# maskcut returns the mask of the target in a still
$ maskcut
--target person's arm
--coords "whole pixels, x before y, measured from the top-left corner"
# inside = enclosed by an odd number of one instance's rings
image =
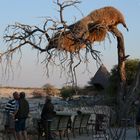
[[[10,100],[6,103],[5,107],[5,111],[9,111],[11,108],[11,104],[12,100]]]

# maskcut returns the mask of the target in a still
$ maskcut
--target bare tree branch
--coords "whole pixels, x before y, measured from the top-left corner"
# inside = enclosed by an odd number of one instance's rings
[[[59,7],[60,21],[57,21],[49,17],[45,21],[42,28],[35,26],[26,25],[19,23],[15,23],[15,25],[11,25],[7,26],[6,31],[5,29],[4,39],[7,45],[7,50],[1,54],[0,58],[8,57],[12,59],[14,53],[19,50],[20,50],[22,54],[21,48],[25,47],[30,46],[35,49],[40,53],[45,52],[45,59],[41,62],[46,64],[47,75],[49,75],[49,65],[54,65],[59,67],[63,72],[67,67],[72,77],[72,81],[76,82],[76,68],[83,62],[89,62],[87,55],[91,54],[92,58],[99,64],[101,63],[101,58],[100,60],[101,53],[95,50],[92,45],[95,42],[100,42],[105,40],[107,33],[111,31],[112,27],[116,27],[118,24],[122,24],[123,26],[127,28],[124,19],[123,15],[118,10],[113,7],[106,7],[99,9],[95,10],[88,15],[83,18],[72,25],[67,25],[67,24],[63,16],[64,9],[68,7],[75,6],[81,2],[78,0],[72,0],[61,2],[59,0],[55,0],[55,4]],[[82,57],[81,50],[85,50],[85,57]],[[114,12],[114,18],[112,16]],[[64,27],[60,28],[60,25]]]

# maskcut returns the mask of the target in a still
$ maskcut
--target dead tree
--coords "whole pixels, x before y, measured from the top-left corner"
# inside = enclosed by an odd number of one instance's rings
[[[65,1],[61,3],[57,0],[56,3],[59,8],[60,17],[60,21],[57,21],[51,18],[47,18],[45,22],[41,28],[36,26],[32,26],[26,25],[19,23],[14,24],[16,25],[10,25],[6,28],[5,32],[4,39],[7,44],[7,49],[0,56],[1,60],[7,60],[7,65],[11,65],[11,62],[15,53],[19,51],[22,56],[22,47],[26,47],[30,46],[35,49],[40,53],[46,53],[43,62],[45,63],[48,74],[49,74],[49,65],[55,65],[59,66],[62,72],[68,69],[67,73],[70,78],[69,82],[76,84],[77,79],[76,78],[76,68],[83,62],[88,64],[89,58],[88,56],[91,55],[96,62],[100,63],[100,52],[94,50],[93,45],[97,41],[99,42],[104,41],[109,31],[114,34],[117,40],[118,46],[118,62],[120,79],[119,88],[119,92],[118,96],[119,100],[119,107],[125,103],[127,98],[125,94],[126,85],[125,64],[125,58],[126,60],[124,42],[122,33],[117,29],[117,25],[122,24],[128,31],[123,15],[120,11],[113,7],[105,7],[93,11],[83,18],[75,23],[71,25],[67,25],[67,22],[63,18],[63,12],[66,7],[72,6],[76,6],[81,1],[75,0]],[[117,135],[113,138],[118,140],[122,137],[122,133],[115,133],[113,133]],[[123,116],[126,114],[121,114],[120,121]],[[84,55],[80,52],[84,51]],[[123,101],[125,96],[125,102]]]
[[[99,63],[101,62],[100,57],[100,52],[96,51],[92,46],[94,42],[98,41],[99,42],[103,41],[108,33],[111,32],[111,29],[121,23],[126,29],[128,29],[125,22],[123,15],[120,11],[113,7],[106,7],[92,11],[91,13],[75,23],[71,25],[67,25],[65,20],[63,18],[63,12],[66,7],[73,6],[77,6],[75,5],[81,2],[77,0],[65,1],[61,3],[57,0],[56,3],[59,8],[60,17],[60,21],[56,21],[51,18],[47,18],[42,28],[35,26],[31,26],[18,23],[14,25],[10,25],[6,28],[5,32],[4,39],[8,45],[7,50],[1,54],[1,59],[4,55],[9,65],[14,53],[18,51],[22,54],[22,47],[26,46],[30,46],[35,49],[42,53],[44,52],[46,53],[46,57],[43,62],[46,64],[47,71],[47,75],[49,75],[49,64],[58,65],[61,69],[61,71],[65,71],[67,66],[69,69],[67,72],[69,77],[71,77],[70,80],[68,78],[68,82],[76,83],[77,79],[76,78],[76,68],[83,62],[88,64],[89,60],[88,53]],[[84,55],[80,52],[84,49]],[[57,59],[59,59],[59,63],[55,63]]]

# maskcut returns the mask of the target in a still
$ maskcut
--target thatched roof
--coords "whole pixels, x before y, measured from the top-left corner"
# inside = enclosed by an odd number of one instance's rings
[[[109,84],[109,77],[110,75],[108,71],[104,65],[102,64],[98,70],[95,74],[93,78],[92,77],[92,82],[95,86],[100,85],[103,89],[107,87]]]

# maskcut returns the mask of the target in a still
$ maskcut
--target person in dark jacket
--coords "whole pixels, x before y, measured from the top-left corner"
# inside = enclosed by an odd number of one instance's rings
[[[46,96],[45,104],[44,104],[41,114],[41,122],[45,131],[45,139],[47,140],[51,140],[52,138],[50,130],[51,123],[54,116],[54,106],[51,102],[51,97],[50,96]]]
[[[13,94],[13,99],[9,100],[6,105],[5,108],[6,117],[5,115],[6,119],[5,126],[5,129],[9,129],[14,131],[14,135],[16,140],[17,140],[17,136],[15,130],[15,121],[14,117],[17,112],[19,108],[19,96],[18,92],[15,91]]]
[[[23,140],[27,140],[26,124],[26,119],[28,118],[29,110],[29,104],[27,100],[25,98],[25,94],[26,93],[22,92],[20,94],[19,104],[19,108],[16,115],[15,116],[15,121],[16,119],[15,124],[15,128],[17,135],[18,140],[22,140],[22,137],[25,139]]]

